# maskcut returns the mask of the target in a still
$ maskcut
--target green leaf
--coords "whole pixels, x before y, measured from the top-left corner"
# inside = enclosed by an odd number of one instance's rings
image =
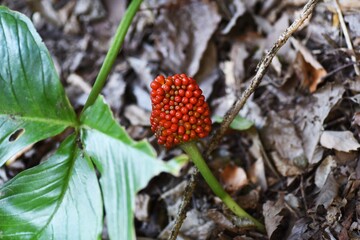
[[[59,133],[69,126],[76,126],[76,116],[66,96],[50,56],[40,37],[31,23],[26,16],[12,11],[4,7],[0,7],[0,57],[1,61],[0,74],[0,166],[11,157],[26,146]]]
[[[148,142],[143,141],[141,142],[135,142],[129,137],[124,129],[117,124],[113,117],[109,107],[104,103],[101,96],[93,106],[89,107],[84,113],[81,118],[82,127],[81,134],[81,138],[84,144],[86,152],[92,159],[99,170],[101,175],[100,182],[104,200],[109,234],[111,239],[135,239],[135,233],[133,223],[136,192],[145,187],[150,179],[161,172],[171,172],[175,173],[179,171],[182,165],[181,163],[176,165],[174,161],[169,165],[155,158],[154,151]]]
[[[240,116],[236,116],[232,123],[231,122],[230,128],[241,131],[246,130],[252,127],[254,124],[253,122],[247,119]],[[215,122],[221,123],[222,121],[223,123],[223,118],[219,116],[215,116],[214,118]]]
[[[102,221],[103,219],[101,194],[95,171],[91,162],[79,149],[74,135],[70,135],[61,145],[55,154],[43,163],[33,168],[20,173],[14,178],[1,187],[0,192],[0,239],[94,239],[99,238],[102,230]]]

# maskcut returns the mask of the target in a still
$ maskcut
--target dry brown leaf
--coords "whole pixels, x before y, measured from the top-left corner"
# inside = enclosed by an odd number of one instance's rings
[[[336,167],[336,162],[333,156],[329,155],[330,156],[326,157],[318,167],[316,170],[315,175],[315,185],[320,189],[323,187],[332,169],[332,168]]]
[[[285,159],[281,158],[277,152],[273,151],[274,152],[270,152],[271,157],[274,162],[276,168],[281,175],[289,177],[299,175],[303,173],[303,170],[296,166],[290,163],[290,161]]]
[[[353,11],[360,10],[360,1],[352,0],[340,0],[339,2],[341,6],[342,10],[347,11]]]
[[[213,94],[213,88],[214,82],[218,80],[219,79],[218,60],[217,46],[216,45],[213,41],[210,41],[207,48],[204,53],[200,63],[200,67],[198,72],[197,73],[194,77],[199,84],[200,88],[203,90],[203,94],[207,100],[212,92]]]
[[[314,57],[308,49],[297,40],[295,38],[291,38],[291,42],[294,46],[297,51],[298,51],[297,56],[295,62],[295,70],[300,79],[303,86],[309,89],[310,92],[315,92],[319,83],[321,82],[323,77],[326,76],[327,72],[322,66]]]
[[[248,179],[246,173],[243,168],[237,166],[230,163],[231,164],[227,164],[220,174],[220,178],[226,189],[231,192],[232,191],[236,191],[248,184]]]
[[[320,140],[320,144],[324,147],[329,149],[333,149],[344,152],[356,151],[360,146],[358,142],[354,137],[352,132],[348,131],[324,131],[321,136]]]
[[[349,152],[347,152],[335,151],[336,160],[340,165],[344,165],[350,162],[355,160],[358,156],[358,152],[353,151]]]
[[[163,65],[172,71],[177,72],[184,72],[193,77],[198,72],[200,65],[200,61],[211,37],[216,29],[221,19],[215,2],[199,1],[200,2],[184,4],[179,3],[178,7],[173,9],[169,8],[163,11],[155,20],[155,30],[153,34],[158,50],[161,54],[164,60]]]
[[[259,205],[258,205],[260,201],[260,188],[257,188],[252,190],[245,195],[238,196],[236,199],[236,200],[242,208],[247,209],[257,209]]]
[[[267,182],[265,172],[265,167],[264,162],[262,157],[260,156],[256,161],[250,168],[248,174],[250,181],[254,183],[259,183],[263,191],[266,191],[267,189]]]
[[[310,164],[315,164],[316,162],[314,158],[315,151],[321,135],[323,126],[323,122],[328,115],[330,111],[341,98],[345,90],[343,84],[327,84],[326,86],[320,89],[314,94],[313,93],[312,98],[304,100],[303,104],[299,103],[296,107],[295,115],[294,119],[302,139],[304,150],[307,158]]]
[[[231,231],[236,232],[236,227],[224,214],[220,212],[215,209],[211,209],[206,212],[207,217],[211,220],[219,227],[223,229],[228,229]]]
[[[231,61],[235,64],[234,65],[233,74],[235,78],[235,81],[240,85],[239,83],[242,82],[245,76],[245,66],[244,62],[249,55],[248,51],[246,49],[246,43],[242,42],[235,42],[232,47],[230,54]]]
[[[226,26],[222,31],[222,34],[228,34],[235,25],[238,18],[244,14],[246,10],[246,8],[243,2],[239,0],[235,0],[234,2],[233,0],[233,6],[229,6],[231,7],[235,7],[235,12],[230,20]]]
[[[267,232],[268,237],[271,239],[273,234],[280,224],[282,219],[284,218],[280,214],[280,213],[285,207],[283,200],[280,198],[277,202],[271,201],[267,201],[263,206],[263,213],[265,220],[265,225]]]
[[[125,92],[126,85],[127,85],[123,78],[123,75],[118,72],[113,72],[110,76],[102,92],[104,95],[106,100],[115,112],[118,113],[123,105],[124,101],[120,100]]]
[[[359,37],[360,35],[360,30],[359,26],[360,20],[360,14],[358,13],[354,13],[356,14],[351,14],[344,16],[344,20],[348,23],[349,27],[349,29],[351,32],[351,36],[354,37]]]
[[[147,194],[138,194],[135,199],[135,210],[134,214],[136,219],[140,221],[147,221],[149,216],[149,210],[150,196]]]
[[[124,116],[130,121],[132,126],[136,126],[138,125],[145,126],[149,126],[150,124],[150,113],[145,111],[145,110],[136,105],[132,104],[126,107],[124,112]]]
[[[330,173],[328,176],[324,185],[321,189],[316,199],[316,206],[322,205],[327,209],[333,201],[336,196],[338,195],[339,185],[336,181],[333,175],[333,173]]]
[[[303,148],[301,139],[298,135],[294,123],[289,120],[284,118],[280,116],[275,112],[271,111],[268,116],[267,123],[263,129],[261,133],[264,143],[267,149],[274,150],[272,153],[273,159],[278,170],[283,176],[287,176],[301,174],[302,172],[301,168],[304,168],[307,164]]]

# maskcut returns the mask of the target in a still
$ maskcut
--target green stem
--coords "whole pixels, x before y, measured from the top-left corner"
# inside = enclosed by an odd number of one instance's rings
[[[103,64],[96,79],[93,87],[86,102],[82,111],[84,111],[95,102],[103,87],[119,52],[129,27],[142,1],[143,0],[132,0],[121,21],[118,27],[112,43],[103,63]]]
[[[259,231],[265,232],[265,228],[263,224],[262,224],[250,215],[239,206],[224,189],[212,173],[199,151],[197,146],[195,142],[187,142],[180,145],[183,150],[188,154],[195,164],[204,178],[207,183],[212,190],[225,204],[230,210],[238,216],[242,218],[246,218],[252,221]]]

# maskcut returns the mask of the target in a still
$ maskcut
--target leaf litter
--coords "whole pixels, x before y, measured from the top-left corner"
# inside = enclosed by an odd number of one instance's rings
[[[360,164],[358,148],[360,137],[360,109],[358,97],[360,93],[360,78],[356,76],[351,58],[352,54],[347,48],[332,0],[318,3],[312,16],[275,57],[263,81],[238,116],[237,127],[228,130],[221,143],[208,160],[213,172],[231,192],[232,196],[255,217],[266,223],[267,235],[262,235],[232,217],[203,182],[200,178],[187,217],[177,239],[353,239],[360,238],[359,206]],[[249,1],[169,0],[154,1],[150,0],[142,4],[103,92],[111,106],[116,118],[135,139],[148,138],[153,140],[148,124],[149,106],[149,82],[159,74],[168,75],[181,72],[194,76],[203,88],[215,116],[222,116],[247,86],[256,69],[257,64],[267,50],[299,13],[306,0],[269,1],[253,0]],[[4,0],[2,4],[27,14],[34,22],[51,53],[72,103],[79,110],[84,101],[101,65],[115,29],[126,8],[125,2],[120,0],[112,1],[64,0],[34,5],[35,1],[22,2]],[[135,213],[138,238],[166,239],[174,223],[191,167],[183,168],[183,175],[176,177],[162,174],[151,181],[148,186],[138,196],[138,207]],[[31,150],[18,156],[16,160],[0,169],[0,183],[7,181],[20,171],[37,164],[36,159],[40,159],[53,149],[61,137],[35,144]],[[355,51],[359,55],[360,5],[357,1],[339,0]],[[179,150],[166,151],[154,145],[165,160],[180,154]],[[220,124],[214,123],[215,130]]]

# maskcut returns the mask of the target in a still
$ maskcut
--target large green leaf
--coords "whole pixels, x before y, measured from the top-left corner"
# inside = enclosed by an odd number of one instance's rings
[[[30,21],[23,15],[0,6],[0,57],[1,61],[0,74],[0,166],[8,159],[26,146],[59,133],[69,126],[76,126],[76,121],[75,114],[69,102],[61,85],[51,58],[44,44]]]
[[[74,134],[65,140],[55,154],[46,161],[38,166],[21,173],[1,187],[0,192],[0,239],[82,239],[86,240],[99,238],[102,230],[102,224],[103,218],[101,193],[95,172],[91,161],[79,150]]]
[[[148,143],[144,141],[140,142],[133,141],[127,134],[125,130],[116,123],[109,108],[100,97],[93,106],[89,107],[84,113],[81,120],[82,124],[82,139],[87,153],[92,159],[99,170],[101,175],[100,182],[104,200],[109,234],[111,239],[124,239],[128,240],[135,239],[133,220],[133,214],[135,203],[135,198],[136,192],[145,187],[151,178],[163,171],[175,173],[179,171],[181,164],[168,164],[155,158],[154,151]]]

